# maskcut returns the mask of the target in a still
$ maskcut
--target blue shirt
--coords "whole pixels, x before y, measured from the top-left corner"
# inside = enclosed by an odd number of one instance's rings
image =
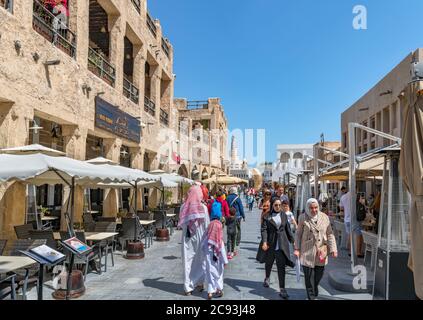
[[[226,200],[229,206],[230,207],[234,207],[236,210],[236,216],[239,220],[241,217],[245,219],[245,216],[242,202],[238,195],[234,194],[229,194]],[[233,200],[237,197],[239,198],[235,200],[235,201]]]

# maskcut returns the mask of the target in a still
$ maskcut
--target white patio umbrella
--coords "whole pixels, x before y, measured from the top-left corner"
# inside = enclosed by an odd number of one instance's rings
[[[107,170],[101,167],[81,161],[65,157],[54,157],[38,153],[36,154],[20,155],[0,154],[0,182],[17,181],[36,185],[51,184],[67,184],[71,189],[70,220],[72,229],[74,206],[74,189],[75,185],[87,186],[101,183],[117,183],[146,181],[145,177],[138,173],[136,174],[131,172],[119,170]]]
[[[37,144],[31,144],[33,145],[28,145],[24,146],[8,148],[0,149],[0,153],[9,154],[21,155],[25,155],[39,153],[52,156],[64,156],[65,154],[66,153],[60,151]]]

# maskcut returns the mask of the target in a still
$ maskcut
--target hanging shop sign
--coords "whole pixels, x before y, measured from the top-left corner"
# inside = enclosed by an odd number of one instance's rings
[[[101,98],[97,97],[96,99],[95,118],[95,126],[99,128],[110,132],[116,135],[135,142],[139,144],[141,137],[141,130],[139,120],[132,116],[124,112]]]

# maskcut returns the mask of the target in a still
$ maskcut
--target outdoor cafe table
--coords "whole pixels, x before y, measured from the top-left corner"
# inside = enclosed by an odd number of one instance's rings
[[[154,222],[155,224],[156,220],[139,220],[140,224],[143,226],[146,231],[145,244],[146,248],[150,247],[151,243],[152,245],[153,233],[152,229]],[[147,242],[148,239],[148,244]]]
[[[85,237],[87,242],[99,242],[105,240],[106,242],[106,248],[108,248],[109,244],[109,239],[110,239],[119,234],[120,233],[112,232],[85,232]],[[107,251],[106,249],[105,262],[105,272],[107,272]],[[114,266],[113,247],[112,249],[112,266]],[[101,267],[101,261],[102,257],[101,252],[101,248],[100,251],[100,269]]]
[[[45,216],[41,218],[42,223],[43,222],[46,222],[46,224],[42,226],[44,230],[51,230],[52,226],[51,223],[54,221],[59,219],[58,217],[54,216]]]
[[[36,263],[34,260],[28,257],[18,256],[0,256],[0,274],[11,272],[18,269],[25,268],[31,265]]]
[[[34,260],[28,257],[18,256],[0,256],[0,274],[5,274],[9,272],[12,272],[18,269],[25,268],[26,268],[36,263]],[[12,300],[16,300],[16,294],[15,287],[13,287],[12,290]],[[15,277],[16,275],[12,276]]]

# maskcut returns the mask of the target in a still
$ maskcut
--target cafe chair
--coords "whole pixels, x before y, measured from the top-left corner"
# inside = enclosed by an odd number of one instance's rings
[[[30,229],[29,234],[30,239],[45,239],[46,241],[46,245],[53,249],[57,250],[58,249],[57,242],[54,237],[54,232],[51,230],[31,230]]]
[[[111,243],[111,246],[109,246],[109,240],[104,240],[99,242],[99,244],[100,250],[105,252],[104,257],[105,255],[105,270],[107,270],[107,257],[109,253],[111,254],[112,266],[114,266],[114,253],[115,241],[114,236]],[[108,232],[112,233],[116,232],[116,228],[117,224],[116,222],[116,218],[114,218],[114,222],[96,222],[94,230],[94,232]]]
[[[126,245],[127,241],[131,241],[134,240],[134,234],[135,233],[136,234],[136,238],[135,240],[140,241],[144,238],[145,238],[145,231],[144,229],[139,222],[135,223],[134,219],[140,220],[139,219],[138,217],[134,218],[129,218],[123,217],[122,220],[122,230],[120,235],[119,236],[119,240],[122,250],[123,251],[126,247]]]
[[[16,295],[17,287],[18,287],[16,283],[16,274],[7,275],[4,279],[0,278],[0,301],[6,299],[9,295],[11,300],[16,300]]]
[[[33,224],[31,223],[27,224],[14,226],[15,234],[16,232],[17,239],[28,239],[30,238],[29,233],[29,231],[34,230]]]
[[[36,284],[38,287],[38,279],[39,265],[34,260],[34,264],[27,268],[14,270],[14,274],[17,276],[14,279],[16,286],[16,291],[22,290],[22,296],[25,301],[27,297],[26,294],[29,285]],[[46,244],[46,239],[38,239],[34,240],[28,239],[18,239],[16,240],[8,240],[2,255],[13,256],[25,256],[20,251],[27,251],[33,248]]]
[[[0,255],[2,255],[6,245],[7,241],[8,240],[0,240]]]

